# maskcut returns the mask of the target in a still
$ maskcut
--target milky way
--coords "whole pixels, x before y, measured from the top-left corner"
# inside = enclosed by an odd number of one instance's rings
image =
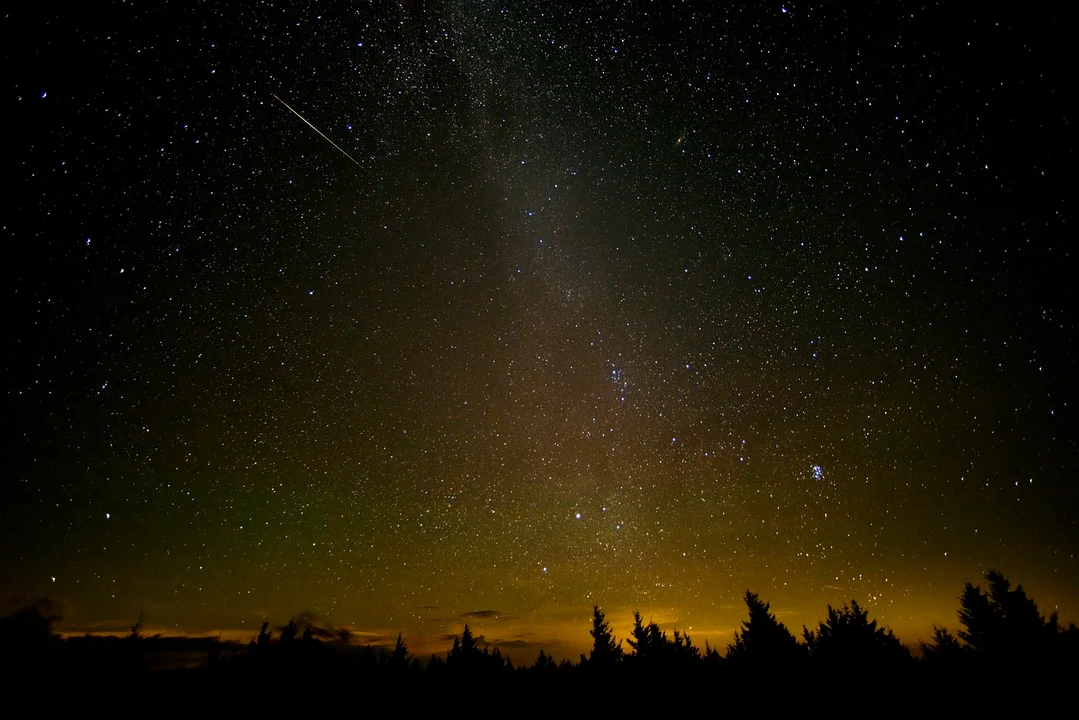
[[[530,661],[541,646],[571,657],[585,646],[594,601],[623,637],[634,610],[724,648],[742,618],[745,589],[755,590],[794,628],[854,598],[909,644],[954,620],[962,584],[995,566],[1065,621],[1079,619],[1074,424],[1075,324],[1071,310],[1074,138],[1070,105],[1075,66],[1064,19],[982,8],[961,16],[934,5],[713,7],[714,3],[596,3],[577,11],[558,3],[375,3],[335,7],[299,2],[266,6],[117,3],[71,15],[43,5],[4,18],[8,131],[6,416],[10,427],[0,508],[0,587],[7,597],[54,597],[69,632],[124,630],[142,611],[151,630],[253,636],[260,624],[311,611],[376,643],[403,631],[415,648],[439,649],[467,620],[490,642]],[[273,100],[279,93],[302,112],[337,152]]]

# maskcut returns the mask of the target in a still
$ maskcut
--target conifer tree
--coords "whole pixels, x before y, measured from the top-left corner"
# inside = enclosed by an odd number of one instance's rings
[[[968,582],[960,598],[959,619],[964,628],[957,633],[976,655],[985,658],[1018,662],[1047,658],[1058,647],[1061,635],[1056,613],[1046,619],[1040,613],[1035,602],[1027,596],[1021,585],[1012,590],[1010,583],[999,571],[990,569],[985,576],[989,586],[987,593]]]
[[[547,655],[543,649],[540,649],[538,657],[532,668],[533,670],[545,673],[555,671],[558,667],[557,665],[551,656]]]
[[[594,605],[593,612],[593,626],[589,633],[594,641],[588,660],[590,666],[597,669],[610,669],[616,666],[622,659],[622,651],[621,642],[616,643],[613,633],[610,627],[598,605]]]
[[[403,635],[399,631],[394,648],[390,655],[390,659],[389,663],[391,668],[398,670],[403,670],[407,668],[408,662],[408,653],[407,646],[403,640]]]
[[[460,638],[454,638],[453,645],[447,657],[447,668],[454,668],[458,670],[474,670],[485,665],[485,653],[479,650],[476,640],[470,627],[466,623]],[[501,656],[498,661],[501,665]]]
[[[828,619],[820,624],[816,633],[804,628],[804,637],[811,656],[816,660],[831,664],[843,664],[853,668],[863,669],[884,664],[899,664],[910,659],[909,650],[899,642],[891,630],[878,627],[877,620],[868,620],[868,612],[860,607],[856,600],[852,600],[850,605],[839,609],[828,606]]]
[[[775,616],[770,610],[770,604],[760,600],[759,595],[747,590],[745,600],[749,613],[749,617],[740,630],[736,631],[734,644],[728,646],[727,660],[734,666],[743,668],[770,665],[781,665],[795,662],[804,657],[805,651],[791,632]]]
[[[954,663],[959,661],[966,656],[967,650],[952,633],[945,628],[934,625],[934,636],[930,643],[922,641],[920,645],[923,657],[928,662],[936,664]]]
[[[639,611],[634,611],[634,626],[631,632],[631,636],[627,641],[634,652],[633,656],[635,663],[639,664],[648,660],[653,655],[652,648],[654,644],[654,634],[652,630],[653,623],[646,627],[643,623]],[[657,625],[656,632],[659,630]]]

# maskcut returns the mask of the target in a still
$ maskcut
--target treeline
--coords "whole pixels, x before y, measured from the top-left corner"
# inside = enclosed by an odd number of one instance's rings
[[[56,618],[49,603],[36,603],[0,620],[0,649],[5,677],[66,677],[100,682],[153,676],[157,682],[244,687],[247,682],[353,682],[373,689],[387,683],[416,685],[471,680],[503,686],[581,687],[599,676],[636,683],[659,677],[689,685],[727,681],[732,684],[779,679],[795,682],[838,677],[912,683],[977,677],[988,683],[999,677],[1072,677],[1079,668],[1079,628],[1061,627],[1055,614],[1046,619],[1020,586],[1013,588],[999,571],[986,573],[987,589],[967,583],[960,598],[958,631],[935,627],[933,638],[913,653],[855,601],[840,608],[828,607],[827,616],[816,628],[803,627],[799,638],[777,619],[767,602],[751,591],[744,596],[748,615],[728,647],[696,646],[689,635],[674,629],[670,634],[636,613],[629,637],[616,638],[602,609],[593,607],[591,650],[576,661],[556,660],[544,651],[527,664],[516,665],[509,656],[477,639],[467,624],[447,652],[422,659],[411,654],[401,634],[391,650],[356,646],[347,635],[291,622],[273,632],[266,622],[248,646],[213,641],[208,648],[192,639],[148,637],[141,632],[141,617],[126,638],[60,638],[51,631]],[[165,647],[201,657],[191,667],[149,672]]]

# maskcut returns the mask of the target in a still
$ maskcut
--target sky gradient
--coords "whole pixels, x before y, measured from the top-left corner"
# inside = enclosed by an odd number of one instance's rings
[[[623,638],[634,612],[724,648],[746,613],[741,597],[752,588],[795,630],[854,598],[910,645],[940,624],[954,628],[962,584],[995,567],[1063,621],[1079,621],[1079,496],[1075,434],[1074,191],[1073,57],[1067,17],[981,7],[968,15],[933,4],[597,3],[573,12],[560,2],[220,3],[112,2],[63,13],[50,6],[19,8],[4,17],[7,117],[5,414],[9,427],[0,509],[0,588],[7,598],[48,596],[62,603],[64,631],[125,631],[142,613],[151,631],[245,637],[305,612],[378,643],[403,631],[415,651],[444,650],[465,622],[517,660],[531,662],[541,646],[571,658],[588,646],[592,603],[599,603]]]

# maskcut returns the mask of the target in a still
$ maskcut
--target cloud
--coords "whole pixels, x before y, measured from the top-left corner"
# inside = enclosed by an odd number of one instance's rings
[[[527,641],[518,639],[510,640],[495,639],[487,642],[491,645],[501,648],[513,649],[528,648],[535,646],[537,644]]]
[[[489,609],[487,610],[480,610],[468,612],[459,615],[458,617],[464,619],[486,619],[509,620],[515,619],[511,616],[506,615],[500,611],[495,609]]]
[[[119,619],[103,619],[90,622],[76,624],[66,629],[69,633],[74,635],[81,634],[129,634],[131,629],[132,622]]]

